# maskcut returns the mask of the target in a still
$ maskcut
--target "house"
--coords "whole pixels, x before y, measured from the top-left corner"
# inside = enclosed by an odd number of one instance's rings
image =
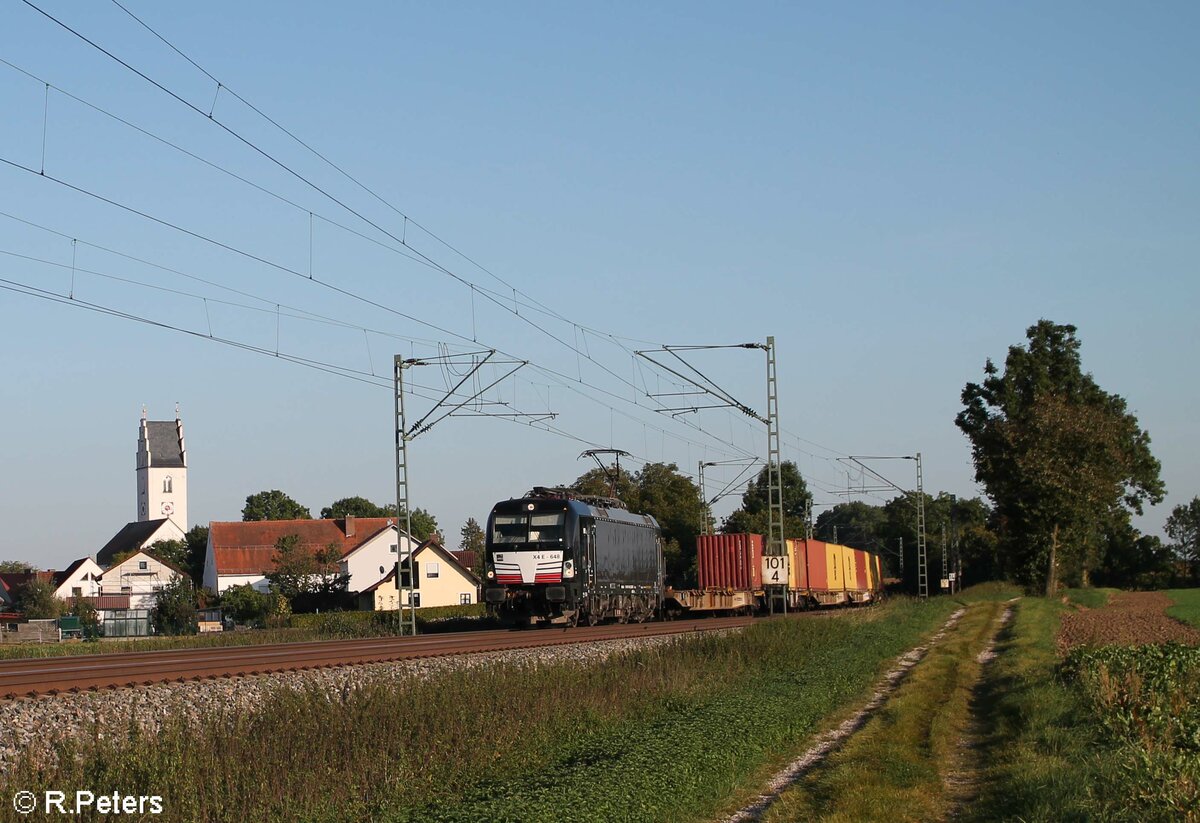
[[[144,408],[139,426],[136,472],[137,519],[124,525],[95,556],[101,566],[110,566],[114,557],[138,552],[158,541],[183,540],[187,526],[187,460],[182,424],[177,406],[175,421],[149,421]]]
[[[51,584],[54,588],[55,596],[66,601],[76,597],[93,598],[100,594],[100,582],[104,571],[97,562],[88,556],[74,562],[65,570],[52,572]]]
[[[139,551],[103,572],[100,583],[100,597],[128,596],[130,609],[150,609],[154,607],[159,592],[169,583],[185,575],[182,571],[162,561],[143,551]]]
[[[203,581],[205,587],[219,594],[231,587],[248,584],[260,591],[268,591],[269,585],[266,575],[275,569],[274,558],[277,541],[295,534],[302,549],[313,552],[333,546],[339,554],[339,573],[349,577],[348,592],[361,592],[377,582],[395,564],[397,557],[407,553],[416,542],[398,531],[393,518],[358,518],[351,516],[342,519],[292,520],[237,522],[212,522],[210,526]]]
[[[418,608],[425,607],[474,604],[479,601],[480,580],[451,553],[431,539],[421,544],[413,557],[414,571],[414,592],[415,604]],[[362,610],[394,610],[402,603],[407,606],[407,591],[400,591],[396,584],[395,564],[381,580],[359,593],[358,608]]]

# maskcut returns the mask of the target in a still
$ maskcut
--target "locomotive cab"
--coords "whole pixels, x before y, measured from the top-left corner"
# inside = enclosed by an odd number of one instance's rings
[[[489,516],[486,537],[484,599],[491,611],[509,624],[547,623],[572,625],[582,620],[592,623],[607,619],[647,619],[661,606],[662,558],[658,525],[651,516],[632,514],[617,500],[579,496],[569,490],[537,488],[522,498],[497,503]]]

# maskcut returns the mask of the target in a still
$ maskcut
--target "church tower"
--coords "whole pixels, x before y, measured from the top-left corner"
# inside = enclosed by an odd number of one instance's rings
[[[149,421],[144,407],[139,428],[137,460],[137,522],[170,519],[182,534],[187,531],[187,468],[183,429],[177,404],[175,421]]]

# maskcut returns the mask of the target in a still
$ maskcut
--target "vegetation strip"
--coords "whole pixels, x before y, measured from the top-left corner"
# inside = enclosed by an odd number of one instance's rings
[[[839,820],[941,820],[972,791],[969,752],[973,698],[986,651],[1000,628],[1004,602],[970,602],[960,619],[936,644],[932,644],[922,660],[854,735],[834,753],[807,768],[761,817],[770,821],[789,821],[815,818]]]
[[[752,803],[727,818],[725,823],[744,823],[759,820],[787,788],[793,785],[811,769],[820,763],[849,737],[861,728],[892,694],[907,674],[921,661],[932,646],[942,640],[949,631],[953,629],[967,610],[960,608],[952,614],[941,628],[928,642],[905,653],[879,683],[870,700],[851,716],[835,728],[821,735],[813,746],[768,781],[765,791]]]
[[[19,756],[1,782],[13,791],[101,785],[136,794],[166,791],[162,820],[255,821],[458,821],[685,820],[709,818],[752,784],[782,750],[804,738],[876,682],[883,665],[937,629],[955,605],[945,598],[924,602],[901,599],[874,609],[846,612],[834,620],[767,620],[735,635],[697,637],[619,653],[598,665],[587,659],[525,665],[501,665],[370,687],[331,697],[327,692],[277,693],[251,713],[236,711],[207,717],[201,727],[169,718],[151,736],[134,730],[118,738],[87,739],[58,751],[56,760]]]

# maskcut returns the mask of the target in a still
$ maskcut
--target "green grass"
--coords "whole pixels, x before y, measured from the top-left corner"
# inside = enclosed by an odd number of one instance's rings
[[[829,718],[862,698],[884,667],[941,623],[956,604],[946,597],[923,602],[899,599],[873,609],[760,623],[739,634],[694,637],[618,655],[598,665],[491,666],[349,693],[333,700],[319,693],[279,693],[255,713],[210,718],[201,729],[172,720],[152,739],[132,732],[131,739],[95,741],[77,749],[63,749],[55,766],[28,752],[4,777],[0,793],[67,786],[113,786],[130,793],[165,793],[165,820],[325,821],[363,819],[386,821],[681,821],[706,819],[758,787],[764,775],[795,755]]]
[[[1079,649],[1060,665],[1053,642],[1064,607],[1060,602],[1027,597],[1019,603],[1014,624],[1003,633],[997,660],[985,673],[981,712],[986,731],[980,800],[962,817],[967,820],[1076,821],[1200,821],[1200,653],[1177,645]]]
[[[1165,593],[1174,601],[1175,605],[1167,609],[1167,614],[1176,619],[1200,628],[1200,587],[1191,589],[1179,589],[1169,590]]]
[[[1002,633],[997,647],[998,657],[986,671],[981,692],[980,709],[985,731],[982,748],[984,755],[980,778],[980,798],[962,816],[968,820],[1078,821],[1091,820],[1087,787],[1096,781],[1088,754],[1099,745],[1100,733],[1089,720],[1078,696],[1058,680],[1055,640],[1063,604],[1043,598],[1023,598],[1016,606],[1014,619]]]
[[[1120,590],[1112,588],[1073,588],[1065,590],[1065,595],[1071,603],[1089,608],[1100,608],[1108,604],[1110,596]]]
[[[765,819],[771,823],[817,819],[833,821],[924,821],[944,818],[954,801],[948,794],[945,778],[957,765],[959,741],[969,732],[972,692],[981,668],[976,659],[993,634],[1004,604],[992,599],[972,603],[958,625],[916,667],[889,701],[847,744],[782,795]]]

